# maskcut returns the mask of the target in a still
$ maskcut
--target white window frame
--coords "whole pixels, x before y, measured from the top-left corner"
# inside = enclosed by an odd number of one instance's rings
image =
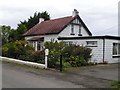
[[[35,49],[36,43],[35,41],[32,41],[32,45]]]
[[[120,43],[113,43],[112,55],[115,56],[120,56]]]
[[[69,45],[73,44],[73,41],[65,41],[65,44]]]
[[[97,43],[99,42],[96,41],[86,41],[86,46],[89,47],[97,47]]]

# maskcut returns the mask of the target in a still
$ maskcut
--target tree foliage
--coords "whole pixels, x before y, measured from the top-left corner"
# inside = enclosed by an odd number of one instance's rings
[[[14,34],[16,36],[14,37],[15,40],[23,40],[25,38],[23,36],[24,33],[27,31],[27,29],[26,26],[24,24],[19,24],[17,29],[16,32],[13,32],[16,33]],[[16,34],[16,35],[15,34]]]
[[[17,40],[24,40],[23,34],[28,30],[38,23],[39,22],[39,18],[44,18],[45,20],[49,20],[50,19],[50,15],[46,12],[48,11],[45,11],[41,13],[39,11],[38,13],[36,12],[35,11],[34,16],[31,16],[27,19],[29,20],[25,20],[22,22],[21,20],[20,25],[19,23],[17,29],[13,29],[9,26],[3,25],[4,26],[0,26],[0,33],[1,31],[0,36],[2,39],[2,44],[1,43],[0,41],[0,45],[2,45],[7,44],[5,43],[13,42]]]
[[[4,26],[0,26],[0,37],[2,40],[2,44],[0,45],[3,45],[11,41],[11,39],[14,39],[10,37],[13,35],[11,35],[15,30],[16,29],[12,29],[10,26],[2,25]]]
[[[50,16],[47,11],[45,11],[41,13],[39,12],[35,12],[33,17],[31,16],[27,19],[29,20],[25,20],[22,22],[21,20],[20,24],[17,25],[19,26],[21,24],[25,25],[28,30],[38,23],[39,22],[39,18],[44,18],[44,20],[50,20]]]

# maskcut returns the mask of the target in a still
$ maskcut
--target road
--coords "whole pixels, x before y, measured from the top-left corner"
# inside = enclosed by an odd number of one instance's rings
[[[80,88],[84,86],[80,85],[76,85],[73,83],[69,82],[59,79],[58,80],[56,75],[55,77],[54,74],[56,72],[47,70],[41,70],[43,69],[38,70],[28,67],[21,66],[9,63],[3,63],[2,66],[2,88]],[[39,74],[36,73],[39,72]],[[60,76],[60,73],[59,74]]]
[[[37,69],[28,67],[24,65],[18,65],[10,63],[3,63],[2,68],[3,66],[2,73],[2,82],[3,88],[111,88],[111,82],[115,80],[118,80],[118,64],[111,64],[103,65],[89,66],[74,68],[72,68],[66,71],[61,73],[61,72],[53,70]]]

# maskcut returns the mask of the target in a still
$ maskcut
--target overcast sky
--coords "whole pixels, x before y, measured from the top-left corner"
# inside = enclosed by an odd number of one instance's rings
[[[61,17],[68,16],[72,15],[72,11],[75,9],[77,9],[79,12],[79,14],[82,19],[85,23],[89,29],[93,34],[94,35],[118,35],[118,1],[120,0],[0,0],[0,25],[9,25],[13,28],[16,28],[18,23],[21,21],[27,20],[30,17],[28,16],[33,16],[34,12],[39,12],[46,11],[50,14],[51,18],[52,19]]]

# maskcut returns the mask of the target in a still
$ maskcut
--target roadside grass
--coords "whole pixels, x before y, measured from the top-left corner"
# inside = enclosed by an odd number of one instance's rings
[[[112,81],[111,86],[113,88],[118,88],[116,89],[120,90],[120,81]]]

